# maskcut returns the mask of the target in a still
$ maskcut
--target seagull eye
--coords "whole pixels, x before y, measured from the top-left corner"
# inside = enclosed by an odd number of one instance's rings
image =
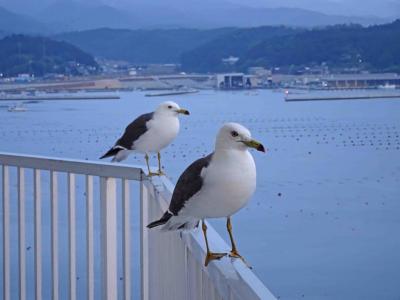
[[[170,105],[167,107],[170,109],[172,109],[172,106]]]
[[[237,131],[232,131],[231,134],[232,137],[237,137],[239,135]]]

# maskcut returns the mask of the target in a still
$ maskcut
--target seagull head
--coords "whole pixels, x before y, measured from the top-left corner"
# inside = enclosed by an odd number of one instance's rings
[[[216,149],[231,149],[246,150],[249,148],[254,148],[259,151],[265,152],[264,146],[259,142],[251,137],[250,131],[245,127],[240,124],[236,123],[225,123],[219,131],[216,141]]]
[[[190,114],[188,110],[180,108],[180,106],[176,103],[171,101],[167,101],[162,103],[157,107],[156,112],[157,114],[161,114],[171,116],[177,116],[180,114],[188,115]]]

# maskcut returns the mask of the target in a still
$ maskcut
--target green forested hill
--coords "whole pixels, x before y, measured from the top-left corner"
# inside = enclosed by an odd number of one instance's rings
[[[314,29],[306,29],[268,26],[252,28],[227,28],[207,30],[187,29],[150,30],[101,29],[61,34],[53,37],[61,42],[39,37],[15,36],[7,37],[0,41],[0,73],[13,74],[24,72],[33,72],[38,75],[48,73],[79,72],[71,67],[74,61],[86,66],[97,68],[93,56],[126,61],[138,64],[155,63],[181,63],[183,71],[194,72],[244,71],[250,66],[279,67],[289,70],[293,67],[312,67],[323,63],[332,69],[353,67],[373,71],[389,71],[400,72],[400,20],[389,24],[364,27],[357,25],[340,25]],[[231,56],[240,58],[235,65],[224,64],[222,59]]]
[[[232,28],[227,28],[207,30],[189,29],[142,30],[112,29],[103,28],[92,30],[71,32],[57,35],[54,38],[72,43],[87,52],[97,57],[119,60],[123,60],[138,64],[151,63],[178,63],[181,54],[186,51],[193,49],[222,35],[236,30]]]
[[[241,30],[227,34],[222,38],[214,40],[200,47],[184,53],[181,58],[182,68],[187,71],[204,72],[224,71],[228,69],[243,70],[251,66],[279,67],[290,66],[310,66],[325,63],[331,67],[356,67],[379,71],[400,71],[400,19],[392,23],[383,25],[364,27],[357,25],[348,25],[334,26],[320,29],[304,30],[286,30],[277,31],[273,34],[268,35],[256,28],[245,31]],[[233,66],[228,67],[222,63],[222,58],[230,55],[237,56],[240,60]],[[255,36],[250,44],[248,39],[251,34]]]
[[[183,53],[181,57],[182,66],[184,70],[199,72],[230,71],[231,70],[237,69],[237,66],[227,66],[222,63],[222,59],[231,56],[239,57],[241,59],[252,49],[264,41],[275,38],[278,39],[288,36],[292,36],[305,30],[284,27],[274,27],[266,26],[264,27],[242,29],[236,29],[206,43],[195,49]]]
[[[78,74],[82,72],[96,72],[99,67],[92,56],[84,52],[75,46],[65,42],[61,42],[43,37],[36,37],[21,35],[11,35],[0,40],[0,72],[5,76],[14,76],[20,73],[29,73],[37,76],[41,76],[47,73]]]

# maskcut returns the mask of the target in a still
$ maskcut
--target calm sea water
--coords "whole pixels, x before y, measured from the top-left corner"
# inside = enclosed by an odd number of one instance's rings
[[[190,117],[181,117],[181,132],[175,142],[163,152],[163,163],[173,183],[190,162],[212,151],[216,132],[224,122],[233,121],[244,124],[269,150],[267,154],[253,152],[257,164],[258,176],[257,190],[250,204],[233,218],[234,231],[240,252],[253,266],[256,273],[279,299],[400,299],[400,99],[378,100],[284,103],[282,94],[269,91],[231,92],[202,91],[198,94],[161,98],[145,98],[142,92],[122,93],[120,101],[53,101],[27,105],[28,111],[24,113],[8,113],[5,103],[0,103],[0,151],[4,151],[95,160],[113,144],[128,123],[139,114],[153,110],[160,101],[173,100],[191,111]],[[84,273],[83,254],[78,254],[80,281],[77,289],[83,291]],[[226,240],[225,220],[212,220],[214,226]],[[143,164],[143,158],[139,155],[128,158],[128,163]],[[84,240],[84,229],[78,228],[78,240]],[[27,255],[28,265],[32,266],[33,254],[31,250]],[[60,235],[66,236],[66,228],[60,228]],[[67,285],[66,276],[62,276],[61,285]],[[51,271],[45,266],[46,277]],[[49,286],[43,292],[49,296]],[[78,207],[84,203],[78,198]],[[11,222],[17,222],[15,214]],[[16,230],[12,238],[17,239]]]

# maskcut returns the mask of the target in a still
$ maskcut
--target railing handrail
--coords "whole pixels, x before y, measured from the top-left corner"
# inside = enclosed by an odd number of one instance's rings
[[[0,152],[0,164],[11,166],[36,169],[62,172],[66,172],[78,174],[89,175],[104,177],[111,177],[139,181],[142,179],[143,172],[141,167],[139,166],[123,164],[116,164],[105,162],[98,162],[83,160],[41,156],[35,155],[19,154],[3,152]]]
[[[126,180],[131,180],[140,181],[149,188],[155,190],[157,195],[155,199],[163,210],[167,209],[174,187],[171,181],[165,176],[150,179],[145,176],[141,167],[123,164],[115,164],[104,162],[98,162],[74,159],[70,159],[41,156],[0,152],[0,165],[41,170],[45,170],[102,177],[119,178]],[[216,290],[223,296],[234,294],[236,299],[255,299],[276,300],[276,298],[255,274],[239,259],[228,260],[223,258],[221,261],[210,263],[204,271],[212,281]],[[197,230],[198,231],[184,232],[180,235],[182,242],[191,252],[201,266],[203,263],[206,252],[205,245],[201,232]],[[208,226],[208,234],[209,240],[216,251],[226,252],[229,251],[229,247],[219,234],[210,226]],[[147,230],[144,223],[142,230]],[[104,201],[104,203],[110,203],[110,201]]]

